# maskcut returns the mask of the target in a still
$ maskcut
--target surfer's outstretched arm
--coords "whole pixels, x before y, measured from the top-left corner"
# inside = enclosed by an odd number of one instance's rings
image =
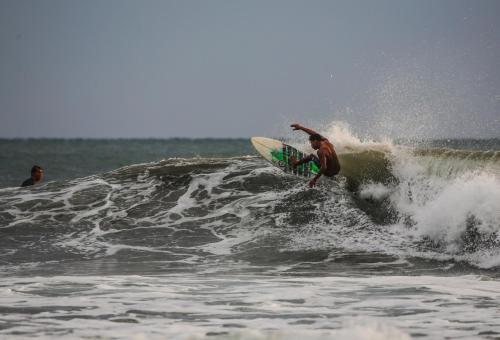
[[[301,130],[305,132],[310,135],[320,135],[317,132],[311,129],[304,127],[299,124],[292,124],[291,127],[295,130]]]

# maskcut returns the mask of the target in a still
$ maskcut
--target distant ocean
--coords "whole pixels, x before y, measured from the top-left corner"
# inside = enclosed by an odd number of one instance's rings
[[[83,140],[0,140],[0,338],[199,339],[452,339],[500,339],[500,140],[439,140],[410,143],[362,140],[341,129],[329,135],[336,147],[343,170],[337,180],[321,179],[317,188],[309,189],[305,180],[282,173],[259,157],[247,139]],[[19,189],[34,163],[43,166],[46,176],[42,184]],[[305,139],[288,141],[300,149],[312,152]]]

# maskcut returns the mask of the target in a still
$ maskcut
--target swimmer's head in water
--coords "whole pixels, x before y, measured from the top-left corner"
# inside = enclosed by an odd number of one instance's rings
[[[43,177],[44,172],[42,167],[38,166],[39,165],[34,165],[31,170],[31,176],[34,181],[37,182],[41,181]]]

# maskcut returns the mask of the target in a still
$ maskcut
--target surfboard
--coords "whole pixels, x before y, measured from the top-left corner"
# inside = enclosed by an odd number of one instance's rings
[[[290,157],[294,156],[298,160],[299,160],[307,156],[307,154],[293,147],[278,140],[264,137],[252,137],[251,142],[259,154],[272,164],[287,173],[302,177],[308,178],[314,176],[320,172],[319,167],[312,161],[294,167],[290,161]]]

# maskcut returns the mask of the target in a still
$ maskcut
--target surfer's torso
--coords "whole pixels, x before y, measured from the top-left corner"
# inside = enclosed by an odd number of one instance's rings
[[[320,148],[317,153],[320,161],[323,156],[326,160],[327,167],[326,172],[322,174],[330,177],[334,176],[339,173],[340,169],[340,164],[334,148],[332,144],[325,138],[321,142]]]

